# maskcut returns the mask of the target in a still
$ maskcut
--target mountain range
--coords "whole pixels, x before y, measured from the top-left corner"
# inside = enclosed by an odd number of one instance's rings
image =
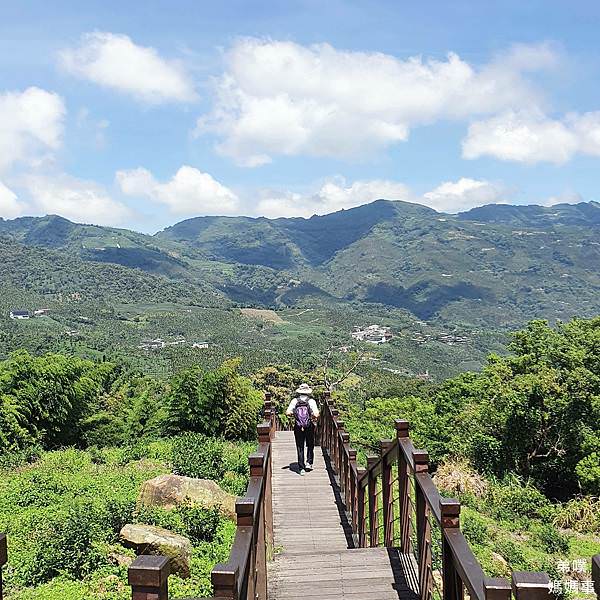
[[[379,200],[359,207],[310,218],[199,217],[188,219],[150,236],[128,230],[73,223],[59,216],[35,217],[0,220],[0,258],[5,266],[0,271],[0,281],[16,285],[22,278],[37,293],[44,270],[68,262],[67,272],[86,271],[90,289],[104,289],[103,278],[133,278],[144,289],[160,289],[170,296],[181,294],[190,302],[253,305],[269,307],[309,305],[313,303],[376,303],[404,309],[419,318],[486,327],[513,328],[532,318],[563,319],[600,313],[600,278],[598,268],[600,253],[600,204],[594,202],[545,206],[488,205],[452,216],[421,205],[397,201]],[[6,269],[7,256],[23,256],[12,274]],[[137,286],[131,280],[124,286]]]

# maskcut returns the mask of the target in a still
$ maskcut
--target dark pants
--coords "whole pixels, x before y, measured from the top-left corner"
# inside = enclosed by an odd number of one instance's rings
[[[312,424],[303,431],[300,427],[294,425],[294,433],[297,451],[297,460],[299,469],[304,470],[306,466],[304,459],[304,446],[306,443],[307,451],[307,462],[312,465],[314,460],[314,436],[315,428],[313,424]]]

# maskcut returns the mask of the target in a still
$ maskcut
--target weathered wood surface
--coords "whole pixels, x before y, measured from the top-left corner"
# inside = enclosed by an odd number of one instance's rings
[[[270,600],[318,599],[379,600],[413,600],[417,597],[414,573],[416,566],[413,558],[390,548],[371,548],[355,549],[350,525],[337,486],[320,448],[316,447],[314,470],[301,477],[297,471],[293,432],[279,431],[272,443],[274,542],[276,554],[273,562],[268,564],[268,587]]]

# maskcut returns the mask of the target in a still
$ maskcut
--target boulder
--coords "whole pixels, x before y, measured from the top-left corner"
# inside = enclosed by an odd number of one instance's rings
[[[161,555],[170,558],[171,572],[178,574],[183,578],[190,578],[190,566],[192,547],[189,539],[159,527],[141,524],[127,524],[120,530],[120,538],[123,545],[134,549],[138,555]]]
[[[187,500],[204,508],[220,507],[221,511],[231,518],[235,518],[235,507],[236,497],[223,490],[213,480],[191,478],[172,474],[158,476],[143,483],[138,499],[138,504],[145,506],[156,506],[171,509]]]

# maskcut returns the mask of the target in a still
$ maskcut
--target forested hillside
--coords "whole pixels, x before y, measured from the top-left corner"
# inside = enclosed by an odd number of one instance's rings
[[[226,300],[217,290],[201,281],[183,283],[163,276],[150,274],[138,268],[128,268],[115,264],[99,264],[82,260],[77,257],[59,250],[51,250],[20,244],[6,238],[0,238],[0,280],[3,285],[16,287],[38,295],[54,298],[94,300],[104,300],[113,303],[126,303],[166,301],[188,303],[200,306],[223,306]]]
[[[567,319],[575,315],[591,316],[600,311],[600,278],[595,267],[600,257],[600,206],[594,202],[551,207],[491,205],[456,215],[447,215],[416,204],[380,200],[364,206],[310,219],[296,218],[199,217],[182,222],[152,236],[116,229],[74,224],[59,217],[26,218],[0,222],[0,232],[24,245],[63,250],[70,256],[89,262],[113,263],[185,282],[188,296],[198,294],[194,288],[216,288],[233,302],[270,307],[369,302],[397,307],[421,319],[450,324],[510,329],[521,325],[531,318]]]

